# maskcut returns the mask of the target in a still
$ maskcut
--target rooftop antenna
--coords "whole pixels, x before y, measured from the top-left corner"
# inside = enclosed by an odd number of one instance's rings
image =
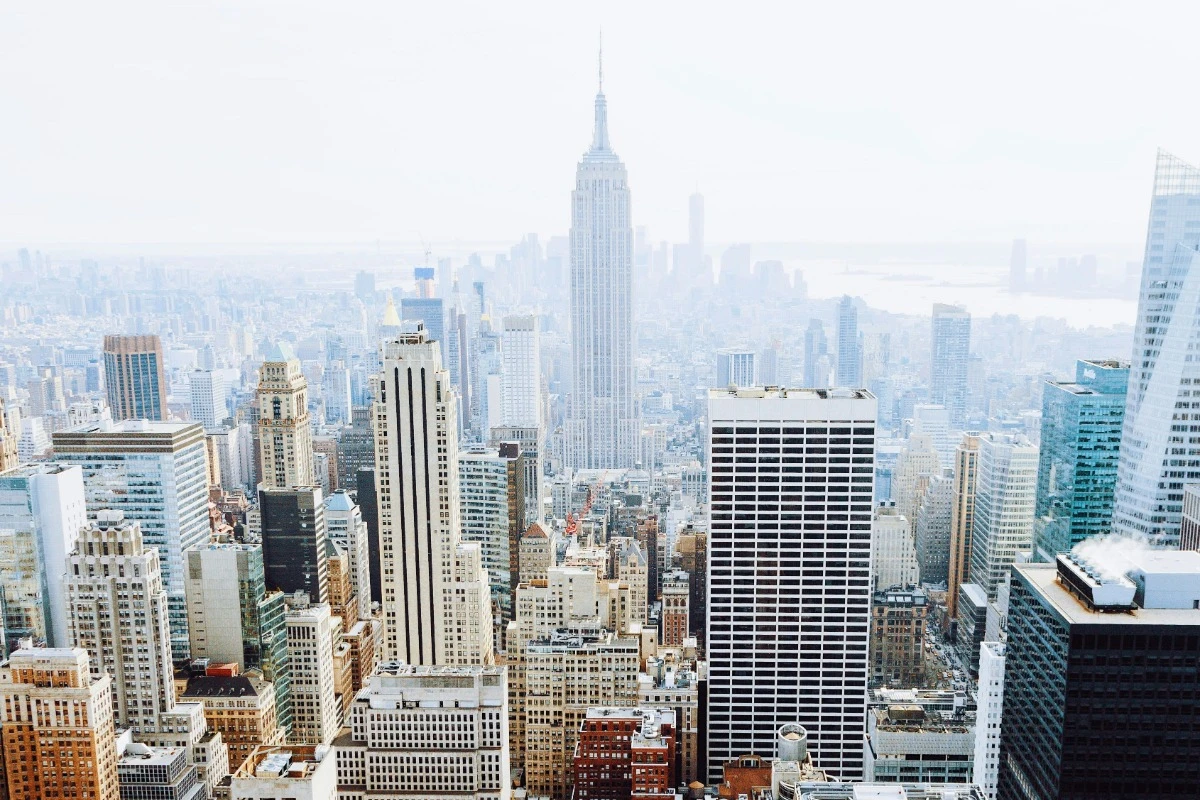
[[[598,68],[598,89],[599,93],[603,93],[603,48],[602,25],[599,32]]]

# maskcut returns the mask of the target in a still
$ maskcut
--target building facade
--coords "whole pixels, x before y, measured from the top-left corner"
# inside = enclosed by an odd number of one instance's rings
[[[286,489],[313,485],[314,480],[312,438],[308,407],[308,387],[299,360],[285,342],[273,347],[260,369],[256,396],[258,411],[258,429],[262,487],[272,489]]]
[[[874,396],[863,390],[767,390],[709,391],[709,597],[707,631],[709,666],[709,780],[717,780],[723,762],[747,753],[771,752],[779,726],[799,720],[807,730],[817,764],[846,779],[861,778],[871,596],[871,553],[876,405]],[[755,520],[733,508],[755,510]]]
[[[979,472],[972,529],[971,582],[981,586],[990,598],[994,599],[1018,553],[1031,549],[1035,503],[1037,494],[1038,449],[1022,436],[987,432],[980,436]]]
[[[953,469],[953,493],[947,587],[947,617],[953,620],[957,615],[960,586],[970,580],[971,559],[976,495],[978,483],[980,440],[979,435],[967,433],[956,448]]]
[[[163,421],[167,419],[167,383],[164,376],[163,350],[160,338],[156,335],[125,336],[121,335],[105,335],[103,347],[104,372],[108,403],[114,420],[139,419]]]
[[[946,406],[952,425],[960,430],[965,424],[967,407],[967,369],[970,353],[971,316],[963,307],[938,303],[933,306],[932,318],[930,392],[931,402]]]
[[[307,593],[312,602],[329,602],[329,588],[327,534],[323,493],[319,487],[311,486],[284,488],[270,488],[263,486],[259,491],[262,551],[267,587],[292,594],[298,591]]]

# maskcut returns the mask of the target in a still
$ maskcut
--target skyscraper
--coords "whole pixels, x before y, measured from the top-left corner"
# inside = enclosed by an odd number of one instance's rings
[[[0,398],[0,474],[18,466],[18,437],[16,432],[8,423],[8,417],[6,413],[3,398]]]
[[[501,418],[503,426],[512,427],[539,428],[543,425],[542,410],[540,351],[538,318],[534,315],[522,316],[509,315],[503,318],[502,343],[503,394]]]
[[[709,391],[709,601],[707,627],[709,663],[709,779],[719,776],[722,762],[746,753],[770,753],[781,724],[798,721],[808,730],[817,763],[847,781],[862,778],[871,590],[871,557],[876,401],[866,390],[745,390]]]
[[[837,385],[845,387],[856,388],[862,384],[862,349],[858,327],[857,310],[852,299],[846,294],[838,304],[838,326],[836,380]]]
[[[291,695],[293,722],[289,742],[303,744],[331,744],[341,726],[341,706],[334,686],[334,628],[329,605],[324,603],[310,604],[300,602],[289,608],[285,618],[286,624],[288,657],[291,667]]]
[[[126,520],[140,524],[144,545],[157,549],[168,597],[173,659],[187,658],[188,649],[187,613],[183,571],[184,551],[207,541],[209,535],[207,453],[203,428],[197,423],[161,422],[129,419],[116,424],[92,423],[53,434],[56,461],[82,466],[88,515],[92,519],[102,509],[120,510]]]
[[[571,334],[573,379],[566,428],[566,464],[574,469],[633,467],[637,461],[640,425],[636,403],[633,352],[632,246],[633,242],[629,189],[625,167],[611,147],[608,138],[606,100],[601,86],[595,98],[594,142],[579,163],[572,200],[571,255]]]
[[[804,345],[804,388],[824,388],[828,382],[828,374],[822,374],[826,358],[828,354],[828,345],[822,321],[814,318],[810,320],[809,324],[805,332]]]
[[[1057,557],[1056,564],[1021,564],[1013,568],[1005,661],[998,792],[999,800],[1098,800],[1134,797],[1157,800],[1193,795],[1200,784],[1200,738],[1193,734],[1200,715],[1200,660],[1200,554],[1189,552],[1134,552],[1127,547],[1128,564]]]
[[[689,228],[688,251],[691,262],[689,266],[689,274],[684,279],[684,286],[694,285],[703,286],[712,284],[712,275],[705,255],[705,209],[704,196],[698,191],[689,196]]]
[[[977,491],[980,438],[977,434],[966,434],[956,449],[953,467],[953,498],[952,502],[948,572],[947,615],[950,620],[957,619],[957,614],[960,586],[969,582],[976,496]]]
[[[401,298],[400,314],[403,320],[423,323],[430,339],[438,343],[443,360],[448,358],[448,343],[444,333],[446,320],[446,313],[442,299],[430,296]]]
[[[73,553],[69,556],[66,584],[71,645],[88,651],[93,679],[111,675],[113,708],[117,725],[143,734],[160,730],[160,715],[173,709],[175,702],[166,592],[162,582],[160,562],[154,550],[144,548],[138,523],[124,521],[120,512],[99,512],[99,520],[81,531]]]
[[[981,586],[993,600],[1018,552],[1030,550],[1037,483],[1038,449],[1022,436],[988,432],[980,436],[978,473],[971,544],[971,582]]]
[[[525,493],[523,484],[524,470],[519,449],[514,443],[506,443],[502,450],[477,446],[459,454],[459,502],[463,541],[480,544],[484,567],[488,572],[493,601],[497,603],[505,620],[512,620],[512,595],[519,577],[519,540],[525,529]]]
[[[967,401],[967,369],[970,352],[970,315],[962,307],[937,303],[933,307],[931,344],[930,395],[932,403],[944,405],[949,413],[951,424],[960,430],[965,424]]]
[[[467,599],[455,584],[456,556],[460,544],[457,403],[447,372],[442,368],[439,347],[428,339],[424,327],[417,323],[383,345],[381,371],[375,408],[376,432],[376,459],[375,482],[379,512],[379,530],[385,636],[383,651],[386,661],[402,660],[411,665],[441,665],[480,662],[484,651],[491,653],[492,631],[489,623],[478,641],[458,636],[455,624],[457,605]],[[487,575],[477,575],[487,608]]]
[[[1113,360],[1082,360],[1077,363],[1075,381],[1046,382],[1043,395],[1035,524],[1034,555],[1037,560],[1051,562],[1057,553],[1068,552],[1076,543],[1111,531],[1113,494],[1116,480],[1130,364]]]
[[[167,385],[164,375],[162,342],[157,335],[124,336],[107,334],[104,338],[104,353],[105,381],[110,409],[114,420],[134,419],[163,420],[167,419]]]
[[[1191,408],[1193,387],[1200,378],[1200,363],[1189,356],[1188,344],[1200,329],[1200,316],[1195,313],[1200,297],[1200,170],[1161,149],[1158,153],[1140,292],[1113,511],[1114,532],[1145,535],[1165,544],[1177,544],[1184,484],[1200,481],[1200,435],[1181,409]]]
[[[312,485],[314,480],[311,432],[307,402],[307,383],[299,362],[288,343],[281,343],[272,348],[261,368],[257,391],[258,427],[263,487],[281,489]]]
[[[360,508],[344,490],[332,494],[326,502],[324,513],[328,539],[343,549],[348,555],[351,588],[359,599],[359,619],[370,619],[371,585],[369,568],[370,554],[368,527]],[[355,620],[344,620],[345,627],[350,628]]]
[[[740,388],[747,388],[758,385],[758,372],[756,368],[756,354],[753,350],[736,348],[725,348],[717,351],[716,358],[716,376],[714,384],[714,388],[726,388],[733,386]]]
[[[289,595],[298,591],[305,592],[313,603],[329,602],[329,580],[327,558],[327,535],[324,511],[324,500],[321,488],[310,486],[283,489],[263,488],[259,491],[262,549],[266,582],[269,588],[278,589]]]
[[[227,389],[221,373],[211,370],[195,370],[190,375],[191,410],[193,420],[198,422],[207,430],[214,429],[228,417],[228,411],[226,405]]]
[[[1010,270],[1009,279],[1010,291],[1018,292],[1026,288],[1027,252],[1027,244],[1025,239],[1013,239],[1010,257]]]

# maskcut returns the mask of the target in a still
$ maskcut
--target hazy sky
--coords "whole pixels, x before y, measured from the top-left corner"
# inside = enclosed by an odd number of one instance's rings
[[[1198,4],[1001,3],[485,3],[7,3],[0,12],[0,241],[9,243],[144,242],[509,241],[530,230],[550,235],[566,231],[576,161],[590,141],[598,27],[603,24],[611,139],[629,169],[635,219],[656,239],[685,239],[687,195],[698,188],[707,196],[709,241],[998,241],[1021,235],[1042,242],[1141,242],[1156,146],[1200,160],[1199,58],[1188,37],[1200,21]]]

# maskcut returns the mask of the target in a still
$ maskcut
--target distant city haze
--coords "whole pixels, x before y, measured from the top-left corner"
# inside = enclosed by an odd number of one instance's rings
[[[11,5],[3,14],[0,148],[0,242],[56,251],[71,243],[244,243],[516,241],[523,233],[566,234],[574,166],[590,141],[599,27],[604,27],[605,77],[612,141],[630,175],[633,224],[648,227],[650,240],[686,241],[689,194],[705,194],[707,242],[1005,242],[1020,236],[1038,244],[1105,243],[1141,247],[1156,145],[1194,163],[1200,155],[1200,107],[1185,100],[1195,64],[1190,48],[1164,46],[1171,32],[1196,29],[1200,7],[1176,4],[1168,15],[1080,3],[1015,3],[985,10],[947,3],[909,6],[637,4],[511,6],[482,4],[278,4],[256,3]]]

